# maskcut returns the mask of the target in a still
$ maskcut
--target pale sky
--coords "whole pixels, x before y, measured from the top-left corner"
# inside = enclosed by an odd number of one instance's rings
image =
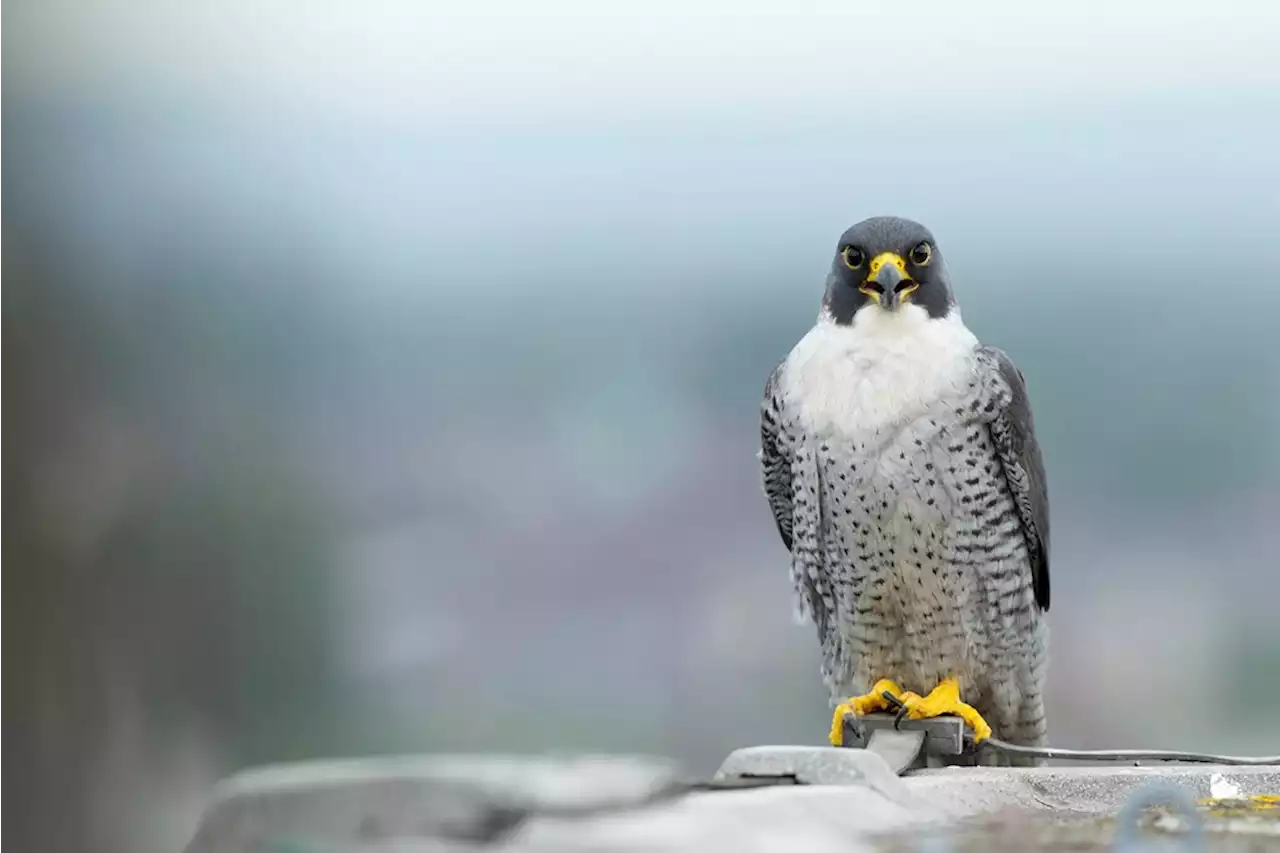
[[[222,0],[198,3],[151,0],[25,0],[6,7],[5,86],[8,91],[109,89],[243,105],[371,116],[492,119],[592,115],[624,119],[637,113],[759,109],[884,111],[888,122],[917,108],[985,111],[1012,102],[1095,100],[1105,95],[1274,90],[1280,83],[1280,61],[1272,57],[1280,38],[1280,4],[1265,2],[850,2],[814,3],[701,2],[415,2],[411,0]]]

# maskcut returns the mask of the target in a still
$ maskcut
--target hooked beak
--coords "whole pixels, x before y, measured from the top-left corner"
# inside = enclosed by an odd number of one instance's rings
[[[903,258],[895,253],[885,252],[872,259],[868,271],[868,277],[858,289],[882,308],[892,311],[908,301],[909,297],[920,285],[906,273],[906,264]]]

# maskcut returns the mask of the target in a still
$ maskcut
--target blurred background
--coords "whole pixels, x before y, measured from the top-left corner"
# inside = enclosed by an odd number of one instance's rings
[[[1280,752],[1280,524],[1279,190],[1280,9],[1256,3],[614,4],[93,0],[10,0],[3,44],[3,247],[5,816],[14,850],[161,853],[185,844],[215,779],[252,763],[397,751],[581,749],[667,753],[707,772],[733,747],[765,742],[822,743],[829,720],[812,628],[794,625],[786,559],[758,484],[758,406],[766,375],[813,322],[837,236],[859,218],[888,212],[923,220],[942,243],[969,326],[1016,358],[1028,380],[1052,487],[1055,553],[1050,725],[1055,744]]]

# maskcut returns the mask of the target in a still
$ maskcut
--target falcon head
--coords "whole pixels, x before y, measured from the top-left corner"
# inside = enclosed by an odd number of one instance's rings
[[[868,310],[903,313],[922,310],[931,319],[947,317],[955,303],[943,258],[930,231],[918,223],[898,217],[872,217],[852,226],[841,236],[828,280],[822,307],[837,324],[849,325],[858,311]]]

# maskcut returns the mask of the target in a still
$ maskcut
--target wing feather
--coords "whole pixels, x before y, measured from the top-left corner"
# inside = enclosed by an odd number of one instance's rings
[[[998,410],[988,428],[1021,521],[1031,563],[1033,586],[1036,602],[1043,611],[1048,611],[1050,602],[1049,539],[1050,530],[1049,505],[1046,476],[1040,448],[1037,441],[1024,377],[1005,353],[995,347],[983,347],[981,351],[991,370],[997,371],[1010,393],[1008,403]]]
[[[802,621],[813,621],[824,644],[838,641],[838,635],[831,632],[829,623],[835,603],[821,561],[816,553],[811,529],[807,539],[797,544],[795,540],[795,518],[793,501],[795,470],[794,450],[787,429],[786,400],[781,388],[781,375],[785,362],[775,369],[766,382],[761,415],[761,446],[759,457],[761,463],[764,490],[782,542],[792,555],[790,573],[796,596],[798,615]],[[799,473],[800,477],[812,477],[816,484],[818,475],[815,468]]]
[[[761,446],[759,458],[762,466],[763,486],[781,538],[788,551],[792,550],[793,539],[792,473],[789,453],[782,440],[783,399],[780,390],[780,376],[783,365],[779,364],[770,375],[766,383],[761,411]]]

